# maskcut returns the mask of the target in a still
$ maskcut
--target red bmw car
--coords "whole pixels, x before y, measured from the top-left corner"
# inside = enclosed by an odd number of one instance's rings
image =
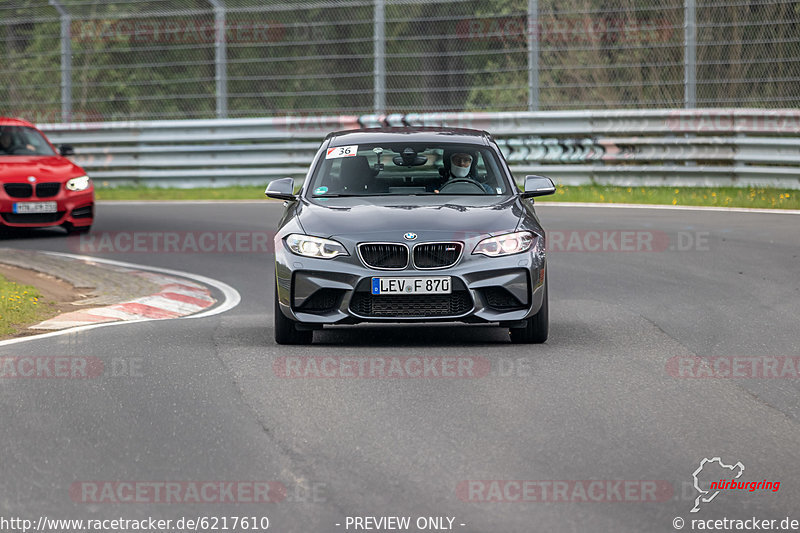
[[[92,182],[83,169],[70,161],[66,156],[75,154],[71,146],[63,145],[57,150],[35,126],[23,120],[0,117],[0,227],[36,228],[61,225],[68,233],[88,232],[93,222],[94,210],[94,190]]]

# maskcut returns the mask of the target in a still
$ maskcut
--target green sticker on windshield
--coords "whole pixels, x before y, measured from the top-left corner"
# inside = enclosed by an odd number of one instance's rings
[[[328,191],[328,187],[324,186],[319,186],[321,187],[317,187],[314,192],[315,195],[320,195],[324,194]]]

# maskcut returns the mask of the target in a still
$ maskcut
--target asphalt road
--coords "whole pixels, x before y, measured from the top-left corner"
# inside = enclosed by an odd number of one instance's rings
[[[239,307],[215,317],[121,325],[1,347],[1,357],[59,355],[101,358],[117,370],[93,379],[0,379],[0,517],[84,519],[268,516],[272,531],[344,532],[347,517],[391,516],[454,517],[453,530],[468,532],[584,531],[674,531],[673,519],[709,518],[800,519],[800,381],[797,377],[696,379],[671,375],[668,364],[674,357],[800,356],[800,215],[542,206],[537,210],[546,229],[562,238],[561,250],[550,249],[551,338],[544,346],[513,346],[501,328],[455,325],[346,327],[319,332],[311,347],[278,347],[272,340],[272,267],[269,252],[178,253],[101,251],[96,256],[201,274],[229,283],[243,296]],[[264,232],[275,228],[281,207],[277,202],[186,205],[99,204],[94,238],[128,232]],[[343,357],[423,356],[471,357],[492,362],[492,373],[483,377],[383,379],[282,377],[272,366],[278,358],[305,355]],[[91,502],[80,490],[97,482],[280,481],[288,496],[280,503],[135,503]],[[557,480],[655,480],[672,491],[658,501],[585,501],[570,491],[570,501],[517,501],[510,480],[527,480],[540,489]],[[702,459],[716,457],[746,466],[741,480],[780,480],[779,491],[724,491],[693,514],[692,474]],[[2,237],[1,246],[80,253],[79,242],[49,230]],[[654,251],[608,251],[624,229],[655,243]],[[457,490],[468,480],[496,480],[473,494]],[[502,502],[473,501],[500,487]]]

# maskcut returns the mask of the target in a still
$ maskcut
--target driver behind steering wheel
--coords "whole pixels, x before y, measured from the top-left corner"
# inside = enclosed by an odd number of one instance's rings
[[[481,186],[486,193],[490,194],[494,194],[495,192],[490,186],[485,183],[478,182],[469,176],[473,161],[473,157],[469,153],[461,152],[456,152],[451,155],[450,160],[450,165],[447,180],[442,186],[443,188],[450,180],[463,179],[468,179]]]
[[[26,150],[31,153],[35,153],[36,149],[33,145],[29,144],[20,145],[14,135],[8,131],[0,131],[0,151],[7,155],[16,155],[18,150]]]
[[[3,153],[10,154],[13,152],[13,146],[14,144],[13,139],[10,133],[4,130],[0,135],[0,149]]]

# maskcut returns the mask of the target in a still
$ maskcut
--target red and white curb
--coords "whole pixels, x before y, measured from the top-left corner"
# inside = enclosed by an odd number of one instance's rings
[[[109,322],[151,319],[171,319],[198,313],[212,306],[216,301],[212,296],[208,288],[185,279],[149,272],[131,269],[114,269],[131,275],[138,276],[158,285],[160,289],[157,293],[125,302],[102,307],[81,310],[65,313],[30,327],[36,330],[57,330],[79,326]]]
[[[191,280],[207,287],[212,287],[221,294],[221,299],[216,305],[195,314],[178,317],[177,320],[197,320],[223,314],[237,307],[241,301],[241,296],[235,288],[223,281],[205,276],[184,271],[125,262],[88,256],[57,252],[41,252],[46,254],[71,259],[157,273],[169,276],[173,276],[181,280],[181,284],[186,285],[186,280]],[[71,327],[65,329],[48,331],[33,335],[8,339],[0,341],[0,347],[32,342],[84,332],[99,328],[121,326],[128,324],[139,324],[143,322],[162,319],[143,318],[139,320],[103,322]]]

